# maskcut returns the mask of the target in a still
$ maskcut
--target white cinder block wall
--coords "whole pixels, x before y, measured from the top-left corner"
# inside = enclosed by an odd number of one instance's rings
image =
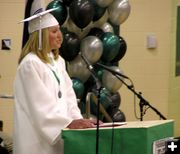
[[[175,54],[176,20],[176,12],[177,0],[150,0],[152,1],[144,0],[129,0],[131,7],[131,13],[129,17],[120,27],[121,28],[120,35],[126,40],[128,48],[125,57],[119,62],[120,66],[124,71],[134,82],[135,87],[137,92],[141,91],[145,99],[149,101],[151,105],[155,107],[166,117],[175,119],[175,134],[176,136],[180,135],[180,112],[179,114],[180,103],[179,86],[180,82],[179,77],[175,77]],[[119,90],[122,97],[122,104],[121,108],[125,113],[128,120],[136,120],[134,114],[134,105],[133,94],[124,86]],[[147,35],[152,35],[156,37],[157,41],[157,47],[154,49],[147,49],[146,45],[146,41]],[[154,120],[159,118],[150,108],[145,115],[144,120]],[[139,99],[136,99],[136,105],[139,117]]]
[[[17,65],[17,60],[20,53],[21,45],[22,27],[24,27],[20,24],[17,24],[19,20],[23,19],[24,15],[24,9],[23,11],[24,5],[24,0],[0,0],[0,46],[1,44],[1,40],[4,39],[11,39],[11,50],[1,50],[1,46],[0,49],[0,94],[5,94],[12,95],[12,86]],[[0,120],[4,120],[4,131],[9,133],[10,134],[12,133],[13,117],[13,100],[11,99],[1,99],[0,97]]]

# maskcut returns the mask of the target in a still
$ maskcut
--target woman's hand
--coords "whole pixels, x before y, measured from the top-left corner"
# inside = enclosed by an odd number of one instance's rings
[[[66,127],[72,129],[76,129],[91,128],[95,128],[97,123],[97,120],[93,119],[95,120],[85,119],[78,119],[74,120]],[[99,121],[100,124],[103,122]]]

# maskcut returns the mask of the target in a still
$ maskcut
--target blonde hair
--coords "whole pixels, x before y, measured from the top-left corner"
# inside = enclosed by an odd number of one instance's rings
[[[40,32],[36,31],[30,34],[29,38],[27,42],[23,48],[20,55],[18,62],[20,64],[23,59],[28,53],[32,52],[38,56],[42,61],[46,63],[50,63],[50,61],[47,54],[51,50],[49,40],[49,33],[48,28],[44,28],[43,30],[42,28],[42,48],[40,51],[39,46],[38,40],[39,38],[39,33]],[[53,49],[52,52],[54,56],[55,60],[58,59],[59,55],[59,53],[58,49]]]

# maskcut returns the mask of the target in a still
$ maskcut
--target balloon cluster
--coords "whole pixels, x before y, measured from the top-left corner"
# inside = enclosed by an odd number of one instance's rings
[[[97,62],[110,66],[114,70],[123,73],[121,69],[117,65],[119,60],[123,58],[126,52],[127,48],[126,42],[123,37],[119,36],[119,27],[128,17],[130,13],[130,5],[128,0],[61,0],[53,0],[48,4],[47,9],[58,8],[52,13],[58,21],[61,26],[61,30],[63,33],[64,39],[61,48],[59,49],[59,53],[65,60],[67,64],[67,70],[72,80],[74,89],[77,97],[82,102],[86,102],[85,98],[88,92],[92,92],[95,87],[95,82],[91,76],[86,64],[82,58],[79,53],[83,54],[91,64],[95,66],[94,69],[97,77],[101,82],[103,87],[100,92],[100,101],[105,110],[109,113],[113,121],[125,121],[125,116],[123,112],[119,109],[121,100],[118,90],[122,86],[122,82],[114,76],[109,72],[101,68],[96,65]],[[96,116],[96,105],[91,100],[91,112]],[[81,105],[81,110],[84,110]]]

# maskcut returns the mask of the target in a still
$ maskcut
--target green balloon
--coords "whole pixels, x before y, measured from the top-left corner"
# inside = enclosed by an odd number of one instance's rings
[[[100,101],[106,110],[111,104],[110,95],[111,97],[110,91],[105,88],[102,88],[101,92],[100,93]]]
[[[111,106],[111,102],[110,98],[111,100],[111,95],[110,91],[105,88],[102,88],[100,92],[100,102],[104,108],[105,109],[106,109]],[[96,113],[97,109],[97,106],[93,100],[91,99],[90,98],[91,105],[91,109],[94,115],[95,114],[96,115],[97,111]]]
[[[103,68],[97,68],[95,69],[96,73],[96,74],[99,80],[102,81],[103,72]]]
[[[115,58],[118,53],[120,45],[119,39],[118,36],[117,36],[114,34],[110,32],[108,32],[104,33],[101,37],[101,38],[103,45],[103,51],[102,58],[101,56],[102,61],[109,62]]]
[[[56,18],[60,25],[62,25],[65,21],[67,17],[67,8],[66,7],[63,3],[58,0],[53,0],[53,1],[49,3],[46,9],[58,8],[50,13],[53,14],[55,18]]]
[[[90,2],[92,2],[94,8],[94,12],[93,21],[96,21],[100,19],[104,14],[106,10],[106,8],[105,7],[101,7],[97,4],[96,0],[90,0]]]
[[[77,98],[80,99],[82,98],[84,91],[84,85],[82,81],[80,79],[76,78],[72,78],[73,86],[73,88],[75,92]]]

